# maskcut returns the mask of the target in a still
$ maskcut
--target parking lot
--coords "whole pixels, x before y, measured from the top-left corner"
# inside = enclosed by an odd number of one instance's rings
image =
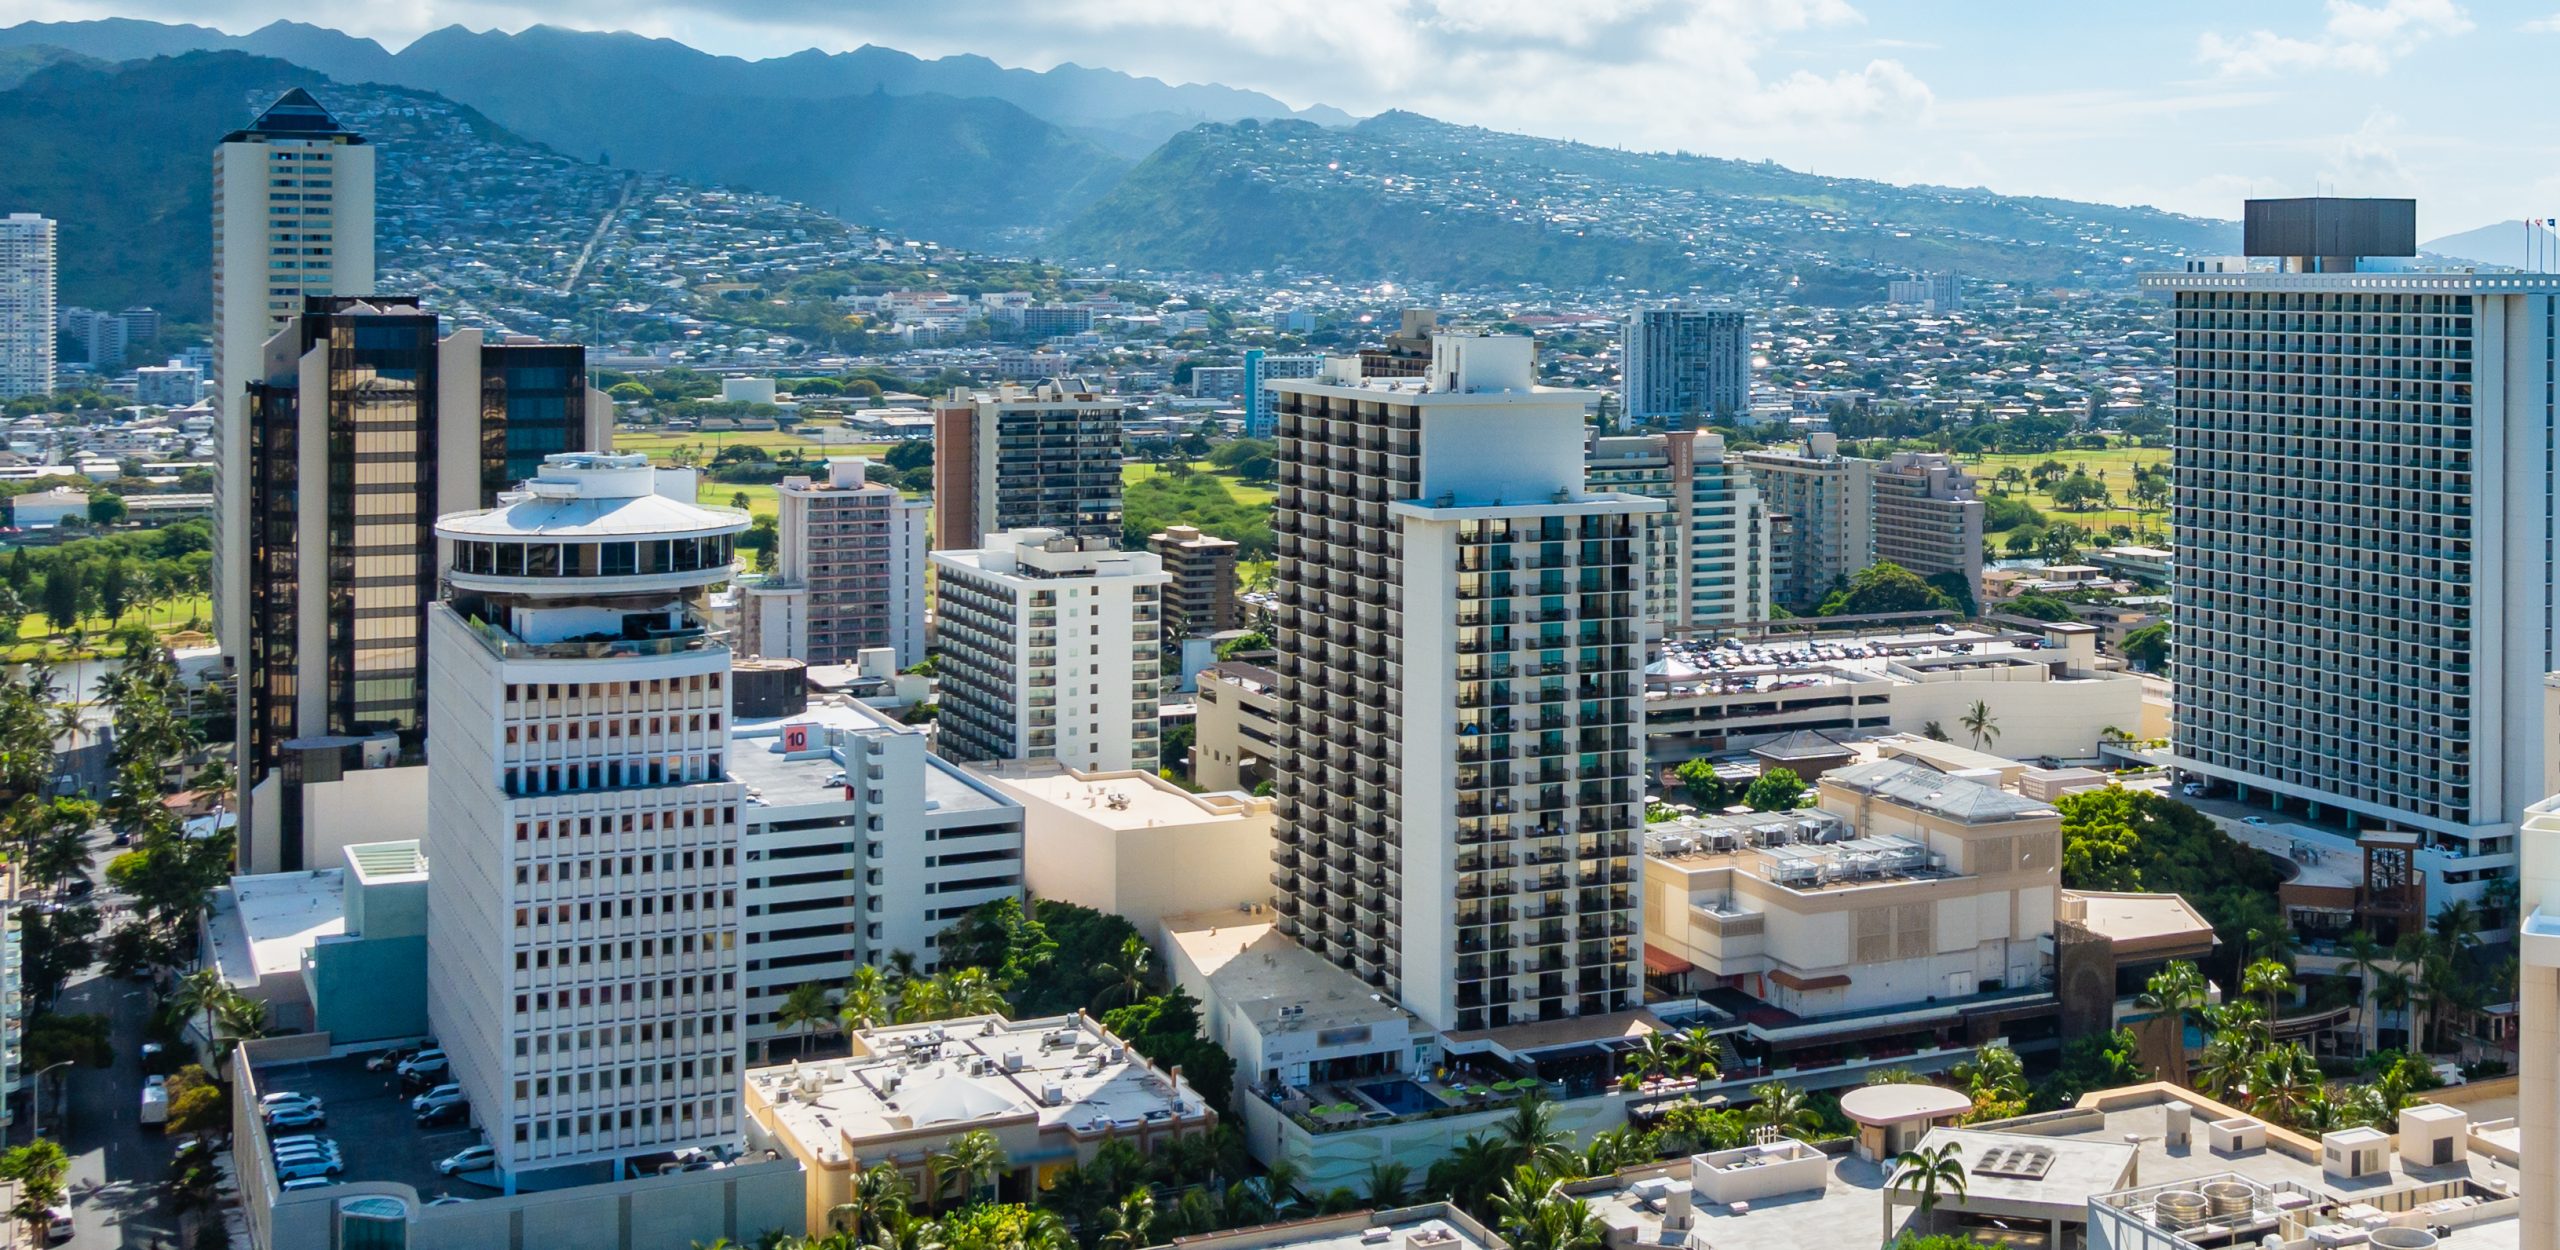
[[[360,1057],[270,1064],[256,1070],[260,1093],[291,1091],[321,1098],[327,1115],[327,1128],[316,1130],[337,1141],[346,1162],[341,1181],[388,1181],[410,1185],[426,1200],[449,1194],[465,1197],[484,1197],[496,1191],[465,1179],[438,1176],[434,1163],[482,1139],[479,1130],[465,1123],[425,1130],[416,1126],[398,1077],[390,1072],[367,1072]]]

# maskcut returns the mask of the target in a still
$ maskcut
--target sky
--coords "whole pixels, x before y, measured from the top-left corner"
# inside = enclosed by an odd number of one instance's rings
[[[709,51],[752,58],[880,44],[927,57],[969,52],[1035,70],[1070,61],[1184,82],[1220,82],[1362,115],[1400,107],[1447,120],[1605,145],[1767,160],[1826,174],[1970,186],[2232,217],[2249,194],[2415,195],[2422,239],[2523,216],[2560,216],[2560,114],[2545,90],[2560,62],[2560,0],[2328,0],[2032,2],[2018,0],[834,0],[338,0],[324,7],[259,0],[0,0],[0,21],[124,16],[207,23],[239,34],[280,16],[319,21],[396,47],[447,24],[515,30],[536,22],[672,37]]]

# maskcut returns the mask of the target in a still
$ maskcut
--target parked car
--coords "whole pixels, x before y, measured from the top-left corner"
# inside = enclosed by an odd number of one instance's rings
[[[275,1173],[280,1182],[288,1182],[301,1179],[334,1177],[343,1173],[344,1169],[342,1161],[330,1158],[312,1157],[278,1162]]]
[[[450,1177],[463,1172],[482,1170],[493,1166],[496,1158],[493,1146],[485,1144],[476,1144],[463,1149],[436,1163],[436,1170],[441,1175]]]
[[[316,1128],[327,1127],[326,1113],[316,1105],[288,1105],[266,1112],[265,1121],[269,1128]]]
[[[468,1102],[459,1101],[431,1107],[415,1115],[417,1126],[423,1129],[461,1123],[468,1117]]]
[[[270,1143],[270,1152],[279,1152],[296,1148],[317,1148],[333,1153],[337,1152],[338,1147],[333,1138],[316,1134],[297,1134],[273,1139]]]
[[[304,1177],[283,1182],[278,1188],[283,1192],[297,1192],[334,1186],[338,1183],[334,1178],[325,1177]]]
[[[424,1205],[431,1207],[437,1207],[458,1205],[470,1202],[471,1198],[455,1195],[445,1195],[427,1201]]]
[[[46,1240],[48,1244],[66,1241],[75,1235],[74,1215],[68,1206],[55,1206],[48,1209],[47,1214]]]
[[[449,1066],[449,1059],[444,1049],[431,1047],[420,1051],[401,1061],[395,1070],[404,1077],[424,1070]]]
[[[273,1155],[279,1162],[292,1159],[319,1158],[343,1162],[343,1153],[332,1143],[318,1144],[299,1144],[277,1148]]]
[[[439,1060],[431,1065],[410,1070],[401,1074],[399,1078],[405,1091],[418,1091],[448,1081],[452,1074],[449,1062]]]
[[[264,1109],[273,1109],[289,1105],[302,1105],[321,1106],[321,1100],[316,1097],[292,1091],[275,1091],[263,1095],[260,1100],[260,1106]]]
[[[2243,824],[2251,826],[2267,826],[2271,822],[2265,817],[2252,815],[2243,818]]]
[[[434,1107],[461,1103],[467,1100],[459,1084],[449,1082],[435,1086],[412,1099],[410,1104],[412,1112],[424,1112]]]

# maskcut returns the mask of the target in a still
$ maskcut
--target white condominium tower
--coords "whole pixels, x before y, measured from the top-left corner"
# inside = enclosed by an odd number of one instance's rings
[[[1640,914],[1635,872],[1642,803],[1641,623],[1645,518],[1664,509],[1661,501],[1585,491],[1582,463],[1584,392],[1536,387],[1529,338],[1439,335],[1417,377],[1364,377],[1356,360],[1336,360],[1320,378],[1277,382],[1277,652],[1284,716],[1277,762],[1277,925],[1304,945],[1382,989],[1437,1029],[1479,1029],[1628,1009],[1640,1004]]]
[[[2245,226],[2249,255],[2282,258],[2281,271],[2149,274],[2143,284],[2174,296],[2177,448],[2174,487],[2177,767],[2279,806],[2420,836],[2421,846],[2477,857],[2464,865],[2480,884],[2513,871],[2516,822],[2545,786],[2544,675],[2553,668],[2554,314],[2560,279],[2542,275],[2387,271],[2358,260],[2414,254],[2414,202],[2403,200],[2250,201]]]
[[[703,508],[657,495],[645,456],[575,453],[552,456],[524,492],[497,508],[442,517],[435,532],[449,550],[448,598],[430,608],[431,714],[437,725],[427,808],[437,867],[429,889],[429,1013],[511,1193],[523,1173],[734,1140],[739,1131],[741,786],[728,775],[730,651],[706,630],[702,598],[729,575],[734,537],[748,527],[746,513]]]
[[[1739,310],[1670,307],[1635,310],[1622,326],[1622,398],[1626,418],[1632,422],[1665,422],[1673,428],[1701,426],[1714,419],[1737,420],[1748,415],[1752,372],[1749,322]]]
[[[37,214],[20,212],[0,217],[0,400],[52,393],[56,385],[57,276],[58,248],[56,222]]]
[[[1724,627],[1771,619],[1771,518],[1747,469],[1725,450],[1723,435],[1693,431],[1595,438],[1585,469],[1590,489],[1663,499],[1667,510],[1647,519],[1646,619],[1674,632]]]
[[[940,703],[936,750],[955,761],[1052,760],[1082,771],[1157,770],[1160,750],[1161,597],[1170,578],[1153,552],[1122,552],[1100,538],[1079,539],[1052,529],[1025,529],[992,535],[983,549],[934,552]]]
[[[249,628],[247,592],[239,585],[249,565],[249,453],[241,402],[247,384],[265,379],[264,348],[267,340],[304,309],[306,298],[374,293],[375,152],[363,137],[348,131],[310,95],[297,87],[278,98],[247,127],[222,137],[212,161],[214,372],[217,425],[211,584],[216,639],[235,666],[243,663]]]

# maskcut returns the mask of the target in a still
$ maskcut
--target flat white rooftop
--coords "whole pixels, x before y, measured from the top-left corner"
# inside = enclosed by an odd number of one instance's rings
[[[1094,1134],[1207,1114],[1205,1103],[1187,1084],[1175,1084],[1086,1016],[1076,1015],[1010,1022],[991,1016],[855,1032],[852,1058],[751,1069],[746,1078],[774,1111],[776,1123],[818,1157],[876,1155],[897,1139],[921,1134],[937,1139],[991,1123],[1022,1119]]]
[[[1217,1002],[1241,1010],[1265,1033],[1285,1028],[1323,1030],[1341,1026],[1396,1023],[1421,1031],[1421,1023],[1391,1001],[1382,1001],[1366,983],[1273,930],[1271,914],[1224,909],[1163,917],[1166,937],[1211,984]]]
[[[1119,831],[1245,820],[1251,807],[1234,796],[1194,795],[1152,774],[1135,771],[1079,773],[1057,766],[1011,762],[977,768],[1011,790],[1068,811],[1088,821]]]
[[[345,932],[343,870],[333,869],[234,877],[227,893],[218,893],[204,927],[216,964],[226,981],[238,987],[253,986],[264,977],[298,971],[304,954],[321,938]]]

